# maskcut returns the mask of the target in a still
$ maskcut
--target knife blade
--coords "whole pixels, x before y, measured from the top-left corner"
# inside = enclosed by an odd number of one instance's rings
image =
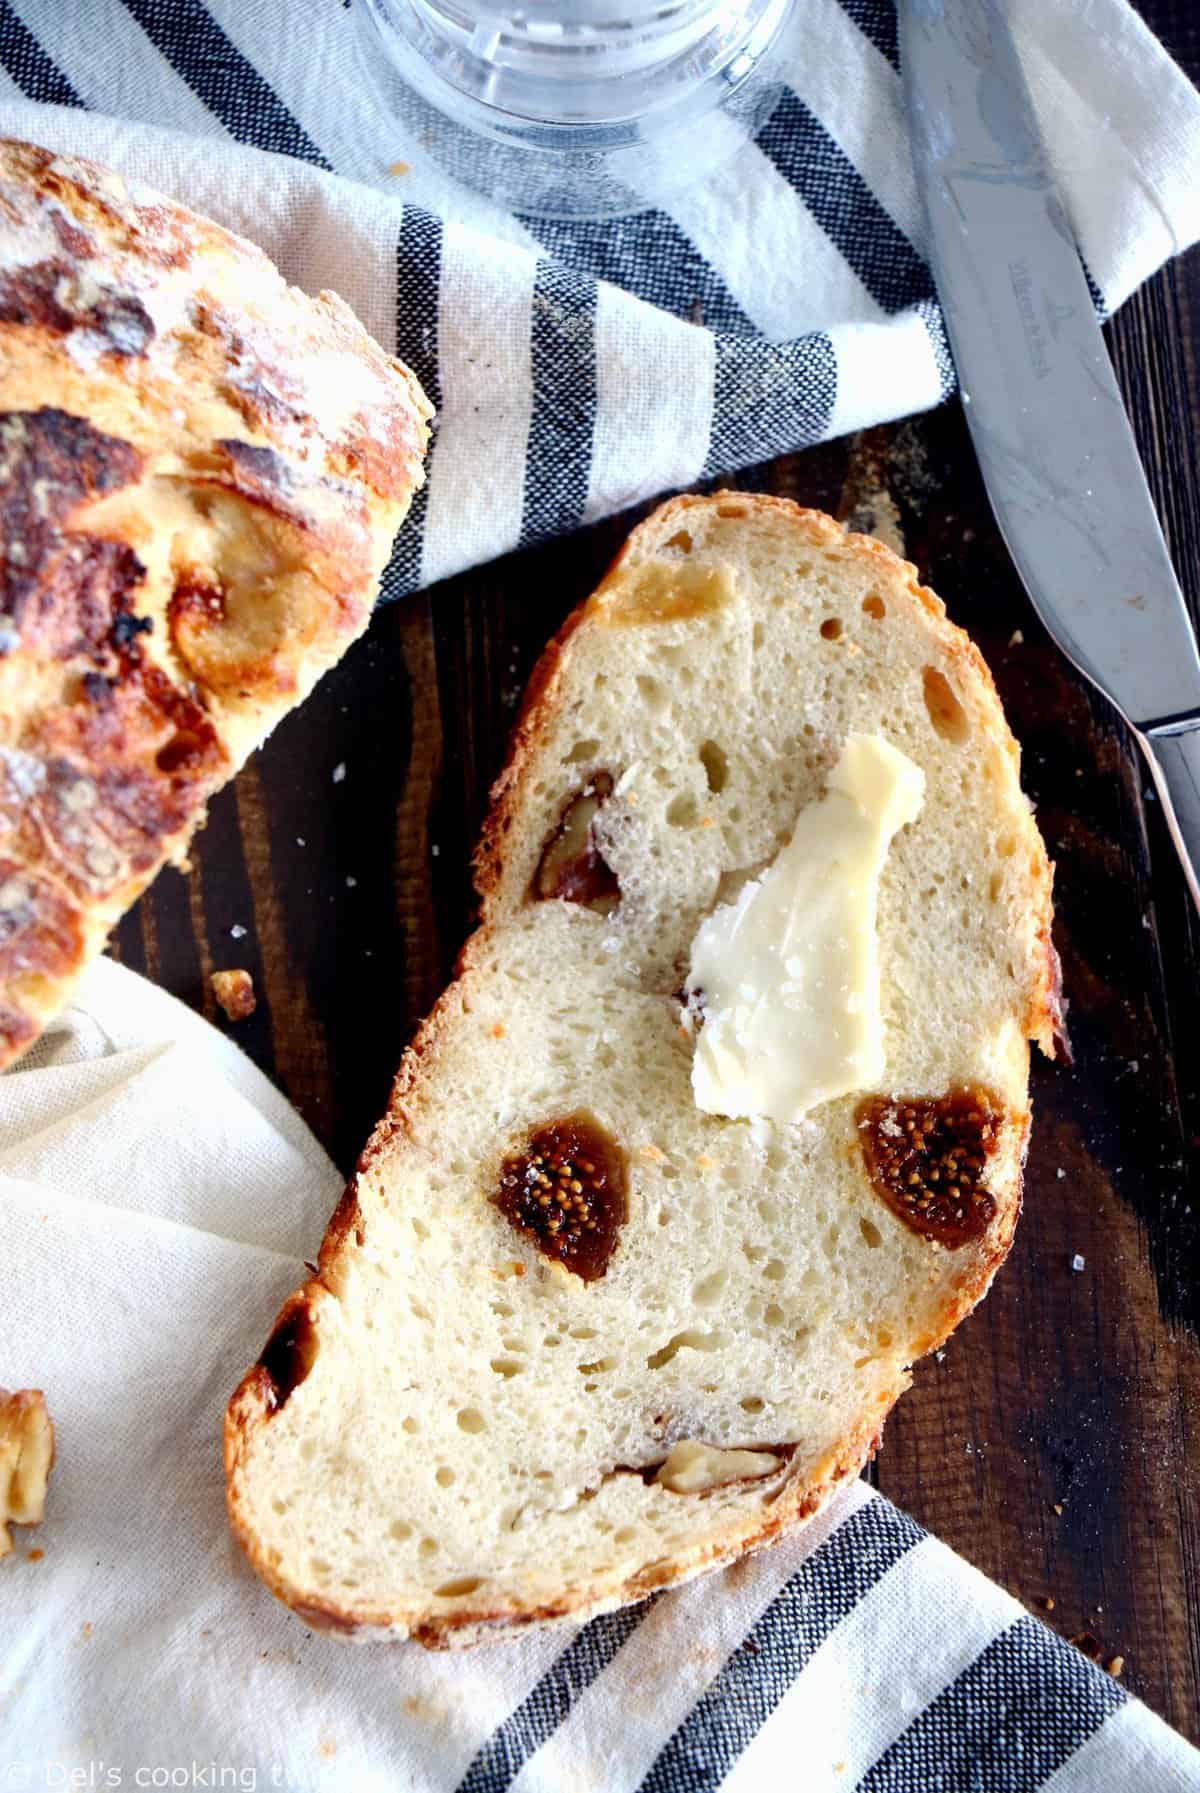
[[[915,170],[925,203],[931,260],[972,440],[999,528],[1031,600],[1058,645],[1131,723],[1147,755],[1194,898],[1200,905],[1200,656],[1099,325],[1087,275],[1045,150],[1016,48],[998,0],[900,0],[901,47]]]

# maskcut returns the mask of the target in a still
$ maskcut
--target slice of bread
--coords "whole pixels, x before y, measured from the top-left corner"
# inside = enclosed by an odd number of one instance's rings
[[[452,1645],[527,1622],[607,1609],[736,1557],[807,1517],[869,1454],[915,1360],[938,1345],[985,1291],[1014,1233],[1028,1133],[1028,1038],[1053,1052],[1057,1023],[1049,864],[1018,779],[1018,755],[982,657],[907,566],[881,545],[782,500],[728,494],[671,501],[636,530],[601,589],[568,622],[537,668],[477,859],[483,918],[452,983],[404,1058],[390,1105],[330,1226],[316,1276],[292,1297],[228,1409],[225,1449],[231,1521],[255,1568],[275,1593],[317,1626]],[[924,771],[924,808],[893,842],[882,873],[877,920],[886,1069],[883,1087],[828,1101],[791,1126],[700,1113],[689,1083],[695,1044],[681,997],[697,925],[776,855],[853,732],[881,734]],[[981,1227],[966,1241],[938,1226],[937,1172],[975,1156]],[[521,1202],[543,1171],[580,1217],[570,1248]]]

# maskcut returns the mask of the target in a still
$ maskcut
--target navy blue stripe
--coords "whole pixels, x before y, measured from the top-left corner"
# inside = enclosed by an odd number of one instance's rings
[[[128,10],[190,88],[239,142],[297,157],[328,171],[332,166],[259,73],[228,38],[200,0],[122,0]]]
[[[1034,1793],[1099,1727],[1127,1698],[1116,1682],[1032,1618],[1025,1616],[999,1637],[930,1704],[876,1762],[859,1783],[858,1793],[909,1793],[917,1786],[925,1793],[958,1793],[964,1789],[986,1789],[986,1793]]]
[[[837,361],[830,338],[823,332],[813,332],[791,342],[775,344],[759,339],[719,336],[717,340],[712,434],[704,472],[706,477],[727,473],[827,438],[837,393]]]
[[[757,141],[785,179],[800,193],[807,207],[878,304],[891,314],[933,296],[933,281],[927,265],[875,197],[861,175],[814,114],[794,93],[787,89]]]
[[[577,1698],[615,1657],[644,1615],[645,1606],[608,1614],[588,1624],[559,1657],[527,1697],[476,1755],[456,1793],[504,1793],[526,1762],[560,1726]]]
[[[858,1509],[804,1564],[768,1608],[749,1635],[748,1643],[735,1653],[654,1762],[638,1793],[689,1793],[718,1786],[789,1689],[814,1652],[863,1597],[925,1534],[906,1516],[879,1500]],[[923,1782],[915,1778],[908,1786],[926,1793]],[[802,1759],[804,1739],[794,1741]]]
[[[940,387],[938,403],[947,398],[956,389],[957,377],[940,306],[936,301],[921,301],[915,308],[923,323],[930,341],[938,371]]]
[[[442,403],[439,369],[438,322],[444,228],[439,217],[420,208],[405,207],[397,244],[397,299],[396,352],[416,376],[436,410]],[[428,501],[428,484],[417,492],[400,531],[381,584],[381,601],[389,601],[419,587],[421,581],[423,533]]]
[[[549,262],[539,260],[532,303],[531,358],[533,398],[520,544],[570,531],[581,522],[588,489],[596,414],[595,319],[596,290],[594,281]]]
[[[650,210],[629,218],[597,221],[522,219],[549,254],[566,267],[606,280],[675,315],[717,331],[755,334],[754,327],[723,281],[675,221],[662,211]]]
[[[33,101],[80,107],[84,103],[14,10],[8,0],[0,0],[0,61],[24,94]]]
[[[843,9],[864,34],[895,68],[900,68],[898,25],[895,0],[840,0]]]

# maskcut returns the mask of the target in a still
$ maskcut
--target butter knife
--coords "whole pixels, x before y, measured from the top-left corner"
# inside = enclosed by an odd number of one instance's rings
[[[927,211],[930,257],[976,454],[1001,532],[1030,598],[1060,648],[1132,725],[1149,765],[1195,903],[1200,901],[1200,656],[1099,326],[1085,270],[1047,156],[1003,6],[996,0],[899,0],[901,48],[916,174]]]

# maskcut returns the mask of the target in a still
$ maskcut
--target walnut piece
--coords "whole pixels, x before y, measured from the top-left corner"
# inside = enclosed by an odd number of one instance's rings
[[[48,1479],[54,1457],[54,1433],[41,1390],[24,1390],[11,1393],[0,1388],[0,1559],[10,1553],[13,1547],[8,1524],[39,1524],[43,1517]]]
[[[658,1484],[675,1493],[697,1493],[738,1481],[760,1479],[781,1467],[781,1458],[769,1452],[747,1449],[726,1449],[708,1445],[698,1440],[688,1439],[676,1443],[654,1477]]]
[[[257,1001],[251,976],[245,969],[215,971],[210,978],[215,998],[229,1020],[236,1021],[247,1018],[256,1010]]]
[[[605,914],[611,913],[620,900],[619,882],[596,844],[593,823],[614,790],[612,774],[600,770],[565,805],[556,830],[546,843],[534,880],[534,894],[538,900],[557,899],[573,902]]]

